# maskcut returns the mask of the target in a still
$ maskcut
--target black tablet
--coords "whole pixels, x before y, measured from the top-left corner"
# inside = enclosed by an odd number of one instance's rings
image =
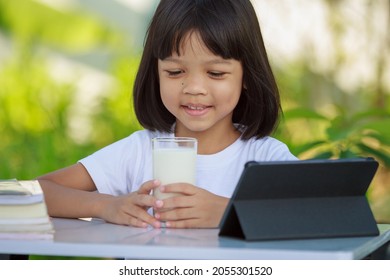
[[[342,237],[379,235],[378,229],[366,197],[366,193],[379,165],[373,158],[358,158],[354,159],[285,161],[269,162],[251,162],[247,163],[221,221],[219,235],[241,238],[247,240],[261,240]]]

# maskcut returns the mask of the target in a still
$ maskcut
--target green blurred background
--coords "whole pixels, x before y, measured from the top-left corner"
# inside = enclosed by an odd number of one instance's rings
[[[108,144],[120,139],[141,128],[134,116],[131,99],[133,81],[138,65],[147,26],[158,0],[0,0],[0,178],[29,179],[71,164]],[[281,92],[284,111],[284,116],[274,136],[285,142],[299,158],[346,158],[362,156],[375,157],[380,163],[380,168],[371,186],[368,197],[377,222],[390,222],[390,0],[282,0],[276,1],[254,0],[266,44]]]

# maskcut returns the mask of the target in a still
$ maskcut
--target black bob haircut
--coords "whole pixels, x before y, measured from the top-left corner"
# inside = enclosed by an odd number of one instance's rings
[[[276,127],[281,110],[279,93],[273,73],[269,63],[258,20],[250,0],[161,0],[149,26],[144,49],[134,86],[133,98],[135,112],[139,122],[146,129],[170,132],[175,121],[175,117],[166,109],[161,100],[158,71],[158,59],[164,59],[175,53],[180,54],[179,50],[182,42],[190,32],[198,32],[206,47],[214,54],[226,59],[234,59],[240,61],[243,67],[243,88],[237,105],[233,113],[233,122],[243,126],[244,130],[242,139],[246,140],[252,137],[260,138],[271,134]]]

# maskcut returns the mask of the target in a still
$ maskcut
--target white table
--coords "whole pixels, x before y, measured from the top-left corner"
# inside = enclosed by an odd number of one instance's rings
[[[100,220],[89,221],[76,219],[65,219],[53,218],[55,230],[54,240],[0,240],[0,254],[9,255],[37,255],[95,257],[141,259],[266,259],[270,260],[285,259],[364,259],[390,242],[390,225],[378,225],[381,235],[374,237],[340,238],[255,242],[246,242],[238,239],[218,237],[218,229],[155,229],[151,228],[143,229],[106,223]]]

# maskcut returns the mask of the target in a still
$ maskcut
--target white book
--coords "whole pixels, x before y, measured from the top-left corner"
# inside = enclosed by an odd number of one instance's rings
[[[14,205],[25,204],[38,203],[44,201],[44,197],[42,189],[38,181],[36,180],[20,180],[13,179],[9,180],[0,180],[0,205]]]
[[[0,219],[13,219],[22,218],[26,219],[31,218],[38,218],[43,217],[48,215],[46,205],[43,201],[39,203],[29,204],[9,205],[11,204],[5,205],[0,205]]]
[[[8,225],[19,224],[17,225],[26,224],[30,224],[28,225],[35,224],[39,224],[48,223],[50,222],[50,218],[47,216],[41,216],[43,217],[27,218],[0,218],[0,228],[2,224],[3,225]]]
[[[49,232],[53,231],[53,227],[51,223],[44,223],[42,224],[16,224],[0,225],[0,232],[5,232],[10,233],[14,232],[18,233],[25,232],[25,233],[30,232]]]

